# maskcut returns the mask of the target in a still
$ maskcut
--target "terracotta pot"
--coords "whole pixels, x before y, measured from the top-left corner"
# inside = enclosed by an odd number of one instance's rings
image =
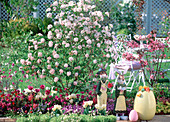
[[[134,109],[137,113],[138,111],[139,118],[142,120],[150,120],[154,117],[156,110],[156,102],[155,97],[152,91],[146,92],[148,91],[139,91],[136,96],[135,98],[134,105]]]

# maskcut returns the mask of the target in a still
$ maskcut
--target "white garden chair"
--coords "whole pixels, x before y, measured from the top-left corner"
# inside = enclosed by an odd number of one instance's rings
[[[122,54],[127,51],[132,52],[130,53],[135,52],[135,50],[129,49],[123,47],[123,42],[122,40],[131,41],[131,35],[118,35],[118,40],[120,40],[122,41],[118,41],[114,43],[116,44],[112,46],[112,50],[111,51],[113,52],[112,55],[115,60],[116,63],[115,64],[111,63],[110,68],[109,79],[114,79],[115,79],[115,81],[113,88],[111,92],[113,92],[114,89],[115,91],[115,86],[118,80],[118,76],[117,75],[116,80],[115,77],[114,73],[115,75],[115,71],[116,72],[120,74],[126,74],[128,72],[130,73],[128,81],[126,83],[126,79],[125,82],[126,86],[128,86],[132,78],[133,78],[133,81],[131,86],[126,88],[126,89],[128,89],[126,90],[131,92],[131,90],[132,90],[135,83],[136,81],[137,85],[139,85],[141,78],[144,86],[145,84],[144,75],[143,70],[139,62],[135,61],[127,61],[122,58]],[[137,78],[139,75],[139,82],[137,82]],[[139,51],[142,48],[138,48]],[[139,46],[142,47],[144,46]]]

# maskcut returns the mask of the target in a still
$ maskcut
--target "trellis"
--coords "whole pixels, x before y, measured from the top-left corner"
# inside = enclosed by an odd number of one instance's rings
[[[164,17],[163,13],[167,13],[169,17],[170,13],[170,0],[145,0],[145,4],[143,5],[144,9],[142,14],[142,18],[143,32],[137,32],[140,34],[146,34],[150,33],[151,30],[155,30],[160,31],[158,30],[163,26],[158,24],[162,21],[163,15]],[[39,6],[37,7],[38,11],[39,12],[34,12],[33,15],[34,17],[38,17],[43,18],[46,16],[45,12],[46,8],[44,4],[53,4],[51,3],[55,0],[39,0]],[[0,20],[7,20],[7,14],[2,4],[0,2]],[[103,5],[103,9],[109,9],[111,1],[112,0],[106,0],[106,4]],[[114,1],[116,5],[123,1],[124,0],[113,0],[112,2]],[[112,22],[108,20],[111,24]]]

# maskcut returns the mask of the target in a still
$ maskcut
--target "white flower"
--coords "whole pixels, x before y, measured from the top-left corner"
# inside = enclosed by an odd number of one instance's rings
[[[91,106],[93,103],[93,101],[88,101],[88,105]]]
[[[62,106],[61,108],[61,105],[54,105],[54,107],[52,109],[54,112],[56,109],[61,110]]]
[[[105,12],[105,13],[109,18],[109,12]]]
[[[56,0],[53,4],[53,6],[58,6],[58,2]]]
[[[73,99],[69,100],[70,103],[72,104],[73,103]]]
[[[85,103],[84,101],[83,107],[85,108],[89,105],[87,100]]]
[[[47,27],[48,31],[49,30],[53,27],[52,24],[49,24]]]
[[[102,107],[103,110],[106,109],[106,104],[103,104]]]

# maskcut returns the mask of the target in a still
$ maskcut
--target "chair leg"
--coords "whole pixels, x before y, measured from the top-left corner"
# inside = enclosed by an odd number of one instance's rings
[[[115,89],[116,84],[119,76],[117,76],[112,90],[111,92],[112,94]]]
[[[135,74],[137,75],[135,76],[134,72],[133,75],[134,79],[132,85],[130,89],[130,93],[132,90],[137,77],[139,74],[140,73]]]
[[[144,73],[142,70],[142,81],[144,86],[145,86],[145,82]]]

